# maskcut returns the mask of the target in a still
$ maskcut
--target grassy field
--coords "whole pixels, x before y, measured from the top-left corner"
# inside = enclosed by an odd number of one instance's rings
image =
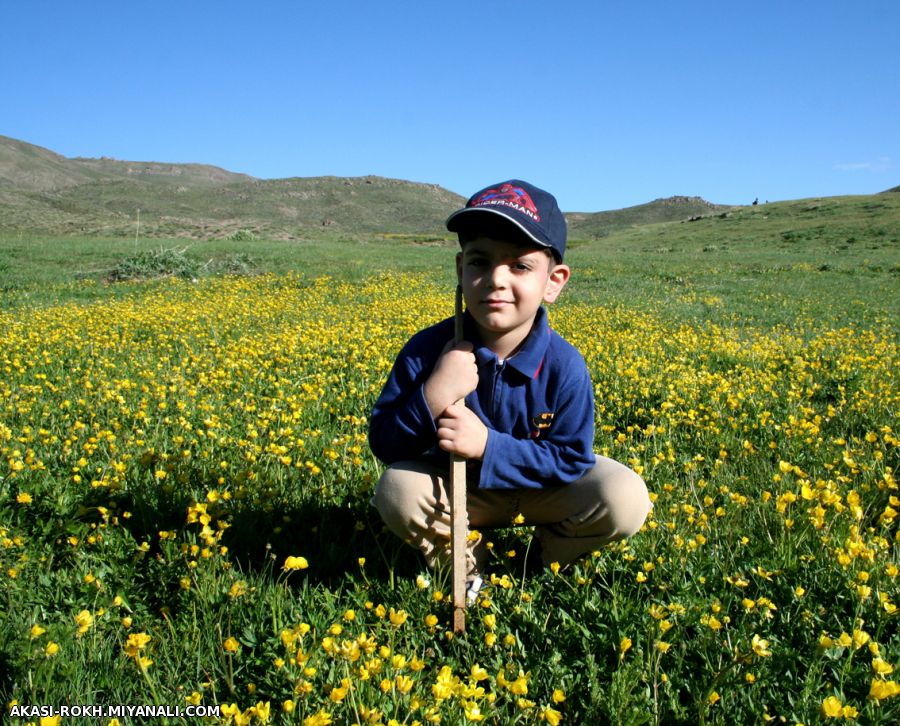
[[[515,527],[491,533],[496,558],[464,637],[451,636],[447,573],[425,574],[416,554],[386,532],[366,502],[380,470],[366,446],[366,417],[399,348],[416,329],[447,316],[452,305],[453,245],[399,237],[298,242],[185,242],[17,237],[0,240],[0,615],[0,701],[9,705],[111,704],[222,705],[221,721],[235,723],[613,723],[630,724],[900,722],[900,633],[898,445],[898,240],[900,196],[883,195],[762,205],[685,222],[636,227],[572,245],[573,282],[550,312],[552,325],[584,353],[596,385],[596,450],[628,463],[646,477],[655,508],[642,533],[557,573],[522,574],[531,533]],[[179,251],[184,277],[110,284],[103,281],[126,261],[162,247]],[[261,274],[222,275],[233,266]]]

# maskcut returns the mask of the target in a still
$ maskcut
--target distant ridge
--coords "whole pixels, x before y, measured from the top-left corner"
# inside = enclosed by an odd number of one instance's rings
[[[897,186],[892,188],[885,191],[884,193],[895,193],[900,192],[900,185]]]
[[[315,235],[366,235],[396,233],[420,236],[442,234],[445,217],[465,202],[462,197],[438,186],[372,176],[351,178],[322,177],[263,180],[208,165],[124,161],[108,158],[67,158],[47,149],[0,135],[0,231],[26,231],[65,235],[129,236],[135,233],[140,215],[140,235],[147,237],[217,238],[243,232],[275,239],[301,239]]]
[[[104,180],[144,178],[154,177],[175,182],[204,183],[225,183],[253,179],[246,175],[233,173],[213,166],[198,164],[169,164],[154,162],[137,162],[121,161],[105,157],[98,159],[77,157],[71,159],[44,148],[0,135],[0,186],[14,186],[20,191],[49,191]]]
[[[595,238],[605,236],[614,230],[638,224],[648,224],[683,220],[732,208],[728,205],[717,205],[696,196],[674,196],[662,199],[658,199],[648,203],[618,210],[590,213],[571,213],[566,215],[569,226],[569,234],[574,237]]]
[[[380,177],[316,177],[263,180],[210,165],[118,160],[110,158],[67,158],[48,149],[0,135],[0,233],[26,231],[54,235],[133,236],[138,230],[143,237],[221,238],[240,233],[277,240],[306,239],[319,236],[359,236],[398,235],[428,241],[452,238],[443,225],[449,213],[463,205],[466,199],[439,186]],[[726,209],[697,197],[675,196],[616,211],[566,214],[571,238],[601,238],[614,229],[640,224],[682,220]]]

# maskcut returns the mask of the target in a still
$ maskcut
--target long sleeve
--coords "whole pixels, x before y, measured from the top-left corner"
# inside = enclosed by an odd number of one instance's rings
[[[401,350],[385,385],[372,411],[369,428],[369,444],[376,457],[386,464],[421,456],[437,445],[436,427],[424,397],[423,387],[444,347],[453,334],[451,319],[416,334]]]

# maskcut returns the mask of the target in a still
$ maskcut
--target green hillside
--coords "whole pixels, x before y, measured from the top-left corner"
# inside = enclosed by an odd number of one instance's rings
[[[399,234],[421,239],[450,238],[443,225],[448,214],[465,202],[464,198],[438,186],[373,176],[350,178],[327,177],[262,180],[206,165],[76,158],[70,159],[32,144],[0,136],[0,232],[112,237],[140,235],[155,238],[214,239],[245,232],[257,237],[285,241],[325,236],[354,237],[376,234]],[[696,197],[677,196],[619,210],[567,214],[572,238],[595,239],[627,226],[685,219],[726,209]]]
[[[450,212],[464,202],[463,198],[438,186],[377,177],[345,178],[332,177],[261,180],[208,165],[121,161],[112,159],[68,159],[49,150],[6,137],[0,137],[0,232],[28,232],[59,235],[132,236],[139,230],[141,236],[195,239],[222,238],[243,230],[255,236],[281,240],[300,239],[323,234],[349,235],[378,233],[443,234],[443,221]]]
[[[618,210],[590,213],[570,213],[566,215],[569,227],[569,233],[572,238],[592,239],[604,236],[615,230],[637,225],[686,220],[695,217],[714,213],[732,208],[726,205],[717,205],[697,197],[674,196],[644,204]]]

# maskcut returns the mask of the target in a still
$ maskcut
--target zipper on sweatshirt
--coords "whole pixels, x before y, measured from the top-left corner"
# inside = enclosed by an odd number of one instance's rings
[[[502,403],[502,387],[501,383],[502,373],[507,363],[505,362],[498,362],[494,367],[491,391],[491,419],[497,422]]]

